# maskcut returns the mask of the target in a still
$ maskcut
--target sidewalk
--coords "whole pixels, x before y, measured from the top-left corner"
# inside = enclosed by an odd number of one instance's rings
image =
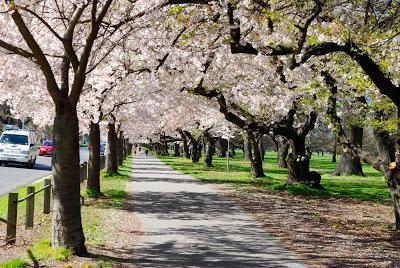
[[[133,197],[133,209],[143,226],[143,236],[135,249],[136,265],[143,267],[306,267],[288,251],[280,247],[279,243],[260,228],[249,216],[207,184],[202,183],[187,175],[180,174],[151,156],[138,155],[134,160],[133,180],[128,187]]]

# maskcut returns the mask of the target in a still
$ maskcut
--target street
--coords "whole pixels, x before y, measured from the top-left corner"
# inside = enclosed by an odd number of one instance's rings
[[[0,167],[0,196],[2,196],[17,189],[22,186],[29,184],[51,174],[51,156],[38,156],[35,167],[32,169],[28,169],[21,165],[12,165],[5,167]],[[89,157],[89,153],[87,148],[80,148],[80,154],[81,162],[87,161]]]

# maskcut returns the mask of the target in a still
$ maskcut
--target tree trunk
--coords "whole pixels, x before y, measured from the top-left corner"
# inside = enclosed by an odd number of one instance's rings
[[[289,142],[285,140],[286,141],[278,141],[278,167],[281,168],[287,168],[288,166],[287,160],[289,148],[290,146]]]
[[[114,123],[109,123],[108,126],[108,138],[107,159],[107,172],[110,174],[117,173],[118,171],[118,139]]]
[[[309,159],[306,154],[305,139],[300,137],[296,137],[295,139],[291,140],[293,152],[289,154],[287,163],[288,165],[288,177],[287,184],[294,184],[302,182],[308,184],[310,179],[309,163]]]
[[[259,142],[256,138],[252,132],[248,131],[248,135],[252,149],[253,149],[253,156],[251,159],[251,172],[252,176],[257,178],[260,177],[264,177],[265,175],[263,169],[263,164],[260,150],[259,149]]]
[[[360,159],[360,157],[352,157],[350,154],[343,152],[341,158],[339,165],[333,174],[333,175],[337,176],[350,175],[355,175],[364,176],[362,169],[362,165]],[[349,138],[351,143],[360,148],[362,147],[363,133],[363,128],[352,126],[350,129],[350,133]]]
[[[261,137],[259,141],[259,149],[261,156],[262,161],[266,160],[265,159],[265,152],[266,152],[265,150],[264,141],[262,137]]]
[[[377,147],[379,153],[379,157],[384,163],[388,164],[395,161],[395,143],[393,139],[390,136],[389,132],[385,131],[379,131],[374,129],[374,135],[377,146]]]
[[[235,149],[235,144],[232,143],[230,147],[231,156],[234,157],[235,157],[236,153],[235,151],[236,147]]]
[[[185,158],[190,159],[190,154],[187,138],[183,131],[181,130],[178,131],[182,139],[183,155]]]
[[[225,157],[227,156],[228,146],[228,141],[226,139],[220,138],[218,142],[218,156],[221,157]]]
[[[87,182],[87,188],[92,190],[99,194],[100,194],[100,138],[100,128],[98,123],[91,122],[90,127],[90,132],[89,136],[90,140],[89,163],[88,162],[89,168],[89,174]]]
[[[173,144],[174,148],[174,157],[180,157],[180,147],[178,143],[176,142]]]
[[[192,147],[191,154],[191,158],[193,163],[198,163],[200,161],[201,155],[201,147],[199,141],[195,139],[192,139],[191,142]]]
[[[244,153],[244,159],[248,161],[251,161],[252,157],[251,144],[247,135],[244,135],[243,138],[244,142],[243,146],[244,145],[243,149]]]
[[[124,139],[123,132],[121,131],[119,132],[118,143],[118,164],[121,165],[123,164],[124,156]]]
[[[214,138],[207,132],[204,133],[205,151],[205,164],[207,167],[211,167],[213,166],[212,162],[213,156],[215,153],[215,144],[216,142]]]
[[[336,134],[334,138],[334,143],[332,155],[332,163],[336,163],[337,161],[337,141]]]
[[[53,197],[52,220],[52,231],[51,238],[53,246],[62,246],[72,249],[76,255],[83,255],[87,254],[81,220],[80,197],[80,166],[79,143],[79,128],[76,107],[74,107],[67,101],[61,101],[56,104],[56,112],[53,129],[53,140],[55,145],[53,155]]]

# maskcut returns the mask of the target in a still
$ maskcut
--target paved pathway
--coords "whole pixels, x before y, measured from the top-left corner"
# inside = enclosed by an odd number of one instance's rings
[[[277,241],[267,234],[245,213],[234,204],[207,184],[202,183],[187,175],[180,174],[151,156],[147,157],[140,155],[134,159],[133,181],[130,186],[130,190],[133,196],[134,210],[142,223],[144,234],[135,251],[137,258],[136,263],[142,267],[238,267],[305,267],[289,252],[281,247]]]

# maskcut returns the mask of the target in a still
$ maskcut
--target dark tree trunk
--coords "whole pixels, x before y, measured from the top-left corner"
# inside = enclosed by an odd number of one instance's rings
[[[336,163],[337,161],[337,141],[336,134],[334,138],[334,143],[332,155],[332,163]]]
[[[247,135],[244,135],[243,138],[244,142],[243,147],[244,155],[244,159],[248,161],[251,161],[252,157],[251,144]]]
[[[265,161],[265,152],[264,139],[261,137],[259,141],[259,149],[261,156],[262,161]]]
[[[182,139],[183,155],[185,158],[190,159],[190,154],[187,138],[183,131],[181,130],[178,131]]]
[[[374,135],[377,146],[377,148],[379,153],[379,157],[384,163],[388,164],[395,161],[395,143],[393,139],[390,136],[389,132],[385,131],[382,131],[374,130]]]
[[[193,163],[198,163],[200,161],[201,155],[201,147],[199,141],[195,139],[191,140],[192,149],[191,152],[191,158]]]
[[[279,141],[277,142],[278,146],[278,167],[281,168],[287,168],[288,166],[287,160],[288,154],[289,149],[290,145],[286,140],[282,141]]]
[[[118,142],[119,146],[118,147],[118,164],[121,165],[123,164],[124,156],[124,138],[123,133],[121,130],[119,133]]]
[[[334,176],[353,175],[364,176],[362,169],[362,165],[360,159],[360,157],[353,157],[349,154],[343,151],[340,162],[337,168],[333,174]],[[352,126],[350,129],[350,133],[349,138],[351,143],[360,148],[362,147],[363,133],[363,128]]]
[[[287,184],[294,184],[302,182],[306,183],[310,180],[309,171],[309,159],[306,154],[305,142],[304,138],[298,137],[296,139],[291,141],[292,145],[292,153],[289,154],[287,163],[288,165],[288,177]]]
[[[257,178],[260,177],[264,177],[265,175],[263,169],[263,164],[260,150],[259,149],[259,140],[253,135],[255,134],[249,131],[248,132],[248,136],[251,146],[253,150],[253,156],[251,159],[251,172],[252,176]]]
[[[168,150],[169,146],[168,148],[168,144],[165,140],[162,145],[162,155],[165,156],[169,156],[169,152]]]
[[[232,143],[230,147],[231,156],[234,157],[235,157],[236,154],[235,149],[236,149],[235,144]]]
[[[215,153],[215,147],[216,139],[211,136],[209,132],[204,132],[204,138],[205,146],[204,144],[205,152],[205,164],[207,167],[211,167],[213,166],[212,161],[213,160],[213,156]]]
[[[107,172],[111,174],[119,172],[118,171],[118,139],[114,123],[109,123],[108,126],[108,142],[107,147],[108,145],[107,152]]]
[[[73,107],[67,100],[56,103],[56,112],[53,129],[53,138],[55,145],[53,155],[53,197],[52,220],[52,233],[51,238],[53,246],[62,246],[70,248],[78,255],[85,255],[87,252],[85,245],[85,238],[83,232],[81,221],[80,196],[80,170],[79,139],[79,128],[76,107]]]
[[[174,147],[174,157],[180,157],[180,148],[179,144],[175,142],[173,145]]]
[[[99,194],[100,194],[100,138],[100,128],[98,123],[91,122],[90,127],[90,132],[89,137],[90,141],[89,160],[89,174],[87,182],[87,188],[92,190]]]
[[[200,161],[201,153],[201,144],[199,141],[199,139],[194,138],[192,134],[190,132],[186,131],[184,131],[184,133],[191,143],[191,158],[193,163],[197,163]]]
[[[228,141],[226,139],[220,138],[218,142],[218,147],[217,145],[218,151],[218,156],[221,157],[225,157],[227,156],[228,148]]]

